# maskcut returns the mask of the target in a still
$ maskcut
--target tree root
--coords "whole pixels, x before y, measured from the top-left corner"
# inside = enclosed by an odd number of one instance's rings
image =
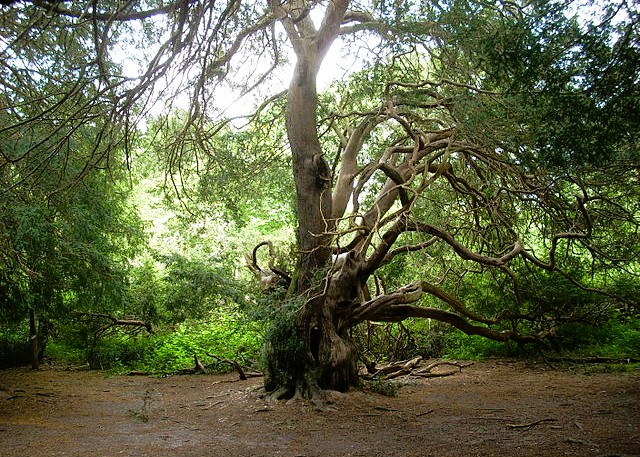
[[[304,406],[311,406],[315,410],[321,412],[329,412],[338,410],[335,406],[331,406],[335,403],[337,397],[343,396],[342,392],[315,387],[311,389],[305,388],[306,389],[299,388],[293,389],[289,387],[281,387],[271,392],[265,392],[261,397],[271,404],[280,401],[286,401],[286,405],[290,406],[298,404]]]
[[[264,399],[269,402],[275,402],[286,399],[291,398],[291,390],[287,387],[281,387],[271,392],[266,392]]]

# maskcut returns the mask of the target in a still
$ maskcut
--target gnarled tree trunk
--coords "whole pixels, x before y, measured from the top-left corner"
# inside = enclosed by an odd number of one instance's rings
[[[350,298],[356,286],[339,277],[333,278],[325,274],[330,267],[332,257],[331,234],[336,224],[332,218],[332,181],[331,170],[324,156],[317,130],[317,106],[316,78],[323,58],[338,32],[349,2],[338,0],[329,3],[321,27],[317,30],[309,16],[306,2],[302,0],[284,2],[270,1],[273,11],[285,28],[297,57],[294,75],[288,91],[286,128],[293,158],[293,169],[297,199],[299,261],[297,271],[295,290],[306,302],[296,315],[295,335],[302,345],[301,358],[294,368],[285,363],[290,371],[296,372],[289,378],[288,392],[294,389],[309,395],[318,388],[345,390],[357,382],[356,347],[349,339],[336,318],[340,303]],[[281,364],[275,363],[271,371],[283,369]],[[278,374],[274,373],[266,379],[276,378]],[[318,281],[317,276],[325,277]]]

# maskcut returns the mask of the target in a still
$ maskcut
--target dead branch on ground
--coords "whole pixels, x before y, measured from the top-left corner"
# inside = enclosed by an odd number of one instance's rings
[[[238,362],[233,360],[222,358],[210,353],[206,353],[208,356],[213,358],[217,360],[222,363],[225,363],[231,365],[238,373],[241,381],[242,380],[246,380],[247,376],[242,368]]]
[[[436,361],[425,365],[425,361],[420,357],[416,357],[408,360],[389,363],[378,367],[375,362],[368,362],[365,364],[367,368],[367,373],[360,375],[365,379],[371,380],[374,379],[382,379],[387,380],[405,376],[421,377],[425,378],[432,377],[440,377],[449,376],[461,372],[463,368],[473,365],[473,363],[464,363],[452,361]],[[458,370],[451,370],[444,372],[433,372],[434,369],[444,365],[453,366],[458,368]]]
[[[179,371],[179,374],[194,374],[198,373],[207,374],[207,370],[205,366],[201,363],[196,354],[194,354],[194,366],[190,368],[186,368]]]
[[[222,363],[225,363],[230,365],[238,372],[240,380],[246,380],[253,377],[259,377],[263,376],[263,373],[251,371],[251,372],[244,370],[238,362],[234,360],[219,357],[215,355],[210,353],[205,354],[213,358]]]

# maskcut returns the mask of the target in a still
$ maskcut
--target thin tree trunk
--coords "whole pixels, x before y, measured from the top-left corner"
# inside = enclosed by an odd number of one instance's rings
[[[35,312],[32,308],[29,312],[30,342],[30,347],[31,363],[32,369],[36,370],[39,369],[39,352],[38,348],[37,327],[37,322]]]

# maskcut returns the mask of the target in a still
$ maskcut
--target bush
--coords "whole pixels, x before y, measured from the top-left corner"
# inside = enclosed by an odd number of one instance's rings
[[[631,358],[640,358],[640,317],[631,315],[625,315],[615,310],[601,325],[591,325],[576,323],[563,326],[558,330],[558,341],[560,349],[575,356],[586,357]]]
[[[7,368],[31,364],[29,337],[28,328],[28,322],[26,326],[22,324],[11,325],[7,325],[4,329],[0,330],[0,368]]]
[[[71,364],[82,364],[87,362],[87,350],[71,345],[64,341],[52,341],[47,344],[46,350],[44,354],[46,358]]]
[[[120,337],[110,337],[99,340],[97,344],[88,351],[87,360],[91,369],[108,370],[123,370],[135,366],[142,360],[143,360],[148,349],[149,340],[145,338],[131,338],[124,336]]]
[[[194,354],[206,365],[212,365],[221,371],[229,369],[229,365],[220,363],[205,354],[210,353],[220,357],[237,360],[240,364],[253,365],[258,363],[263,339],[263,331],[261,322],[250,321],[241,313],[233,309],[218,309],[208,314],[206,320],[188,321],[166,330],[156,328],[157,333],[151,334],[143,333],[132,335],[118,329],[94,343],[95,324],[76,321],[60,324],[48,348],[46,355],[56,360],[72,363],[88,362],[91,369],[123,371],[134,370],[145,371],[152,374],[170,374],[194,366]]]
[[[205,354],[210,353],[219,357],[236,360],[242,365],[253,365],[257,363],[263,338],[261,327],[259,323],[249,321],[236,311],[224,311],[220,310],[211,314],[208,320],[204,322],[188,322],[178,325],[175,331],[152,337],[147,351],[137,367],[151,373],[170,373],[178,371],[184,368],[193,367],[195,354],[205,364],[211,364],[216,365],[217,361]],[[229,366],[221,363],[217,368],[221,371],[227,371]]]
[[[31,364],[30,349],[30,345],[26,338],[24,339],[2,338],[4,339],[0,339],[0,368],[9,368]]]
[[[293,392],[296,388],[295,381],[303,377],[307,355],[304,342],[299,339],[294,312],[286,310],[276,316],[272,316],[272,320],[266,334],[262,357],[262,363],[265,376],[265,387],[268,392],[280,387],[286,387]]]
[[[445,351],[443,357],[449,359],[476,360],[493,357],[509,357],[522,355],[523,348],[512,342],[500,342],[491,340],[481,336],[475,335],[469,336],[458,330],[454,330],[446,335]]]

